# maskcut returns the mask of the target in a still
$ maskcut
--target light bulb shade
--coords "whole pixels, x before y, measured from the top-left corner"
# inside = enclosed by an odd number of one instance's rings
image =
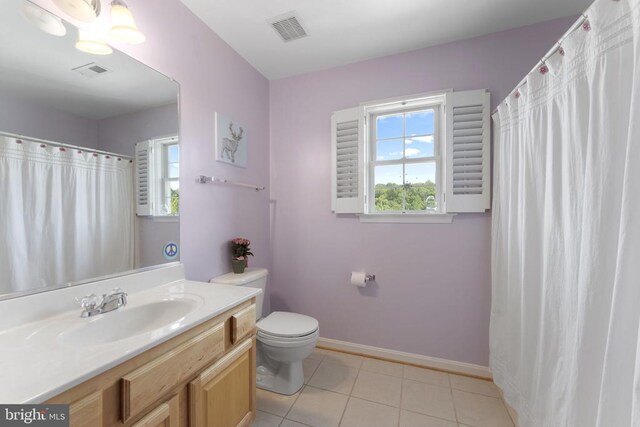
[[[67,14],[77,20],[84,22],[93,22],[101,12],[101,5],[100,0],[52,0],[54,4]]]
[[[111,19],[112,25],[109,34],[115,40],[126,43],[133,44],[141,43],[145,41],[145,36],[138,29],[136,25],[132,14],[128,8],[124,5],[113,1],[111,9]]]
[[[79,29],[79,33],[78,40],[75,46],[78,50],[88,53],[96,55],[108,55],[113,52],[112,48],[103,40],[95,36],[88,32]]]
[[[30,22],[41,30],[49,34],[56,36],[62,36],[66,35],[66,27],[60,18],[34,4],[29,2],[25,2],[22,10],[23,14]]]

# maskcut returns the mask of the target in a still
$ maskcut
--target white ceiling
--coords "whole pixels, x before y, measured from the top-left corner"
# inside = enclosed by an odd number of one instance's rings
[[[89,55],[74,48],[78,30],[66,22],[67,34],[63,37],[56,37],[45,33],[34,26],[22,15],[21,10],[24,0],[0,0],[0,94],[4,93],[83,117],[98,120],[113,116],[130,113],[177,102],[177,84],[163,75],[122,53],[114,50],[113,55],[103,56]],[[110,72],[94,78],[87,78],[70,70],[92,62],[107,68]]]
[[[186,5],[223,39],[267,78],[276,79],[430,46],[578,14],[585,10],[593,0],[180,0]],[[285,43],[267,22],[274,17],[294,10],[299,14],[309,37]]]

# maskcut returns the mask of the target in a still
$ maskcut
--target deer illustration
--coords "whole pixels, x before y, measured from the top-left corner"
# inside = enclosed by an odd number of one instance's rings
[[[226,156],[233,163],[235,163],[235,154],[238,148],[239,144],[243,137],[243,133],[244,131],[242,127],[239,127],[239,133],[236,133],[233,128],[233,123],[230,121],[229,128],[232,138],[226,138],[228,137],[223,138],[223,146],[221,150],[221,157]]]

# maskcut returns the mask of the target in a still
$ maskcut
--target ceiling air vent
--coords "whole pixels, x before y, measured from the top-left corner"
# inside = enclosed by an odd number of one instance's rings
[[[90,63],[79,67],[73,68],[72,70],[86,77],[91,78],[106,74],[111,71],[103,66],[99,65],[95,63]]]
[[[275,17],[268,21],[270,25],[274,28],[285,42],[291,41],[305,37],[307,33],[303,27],[300,20],[296,15],[294,11],[289,13]]]

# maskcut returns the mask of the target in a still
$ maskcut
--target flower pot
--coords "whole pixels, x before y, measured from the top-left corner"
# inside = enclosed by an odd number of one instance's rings
[[[246,260],[244,260],[232,259],[232,268],[234,273],[239,274],[243,273],[246,267]]]

